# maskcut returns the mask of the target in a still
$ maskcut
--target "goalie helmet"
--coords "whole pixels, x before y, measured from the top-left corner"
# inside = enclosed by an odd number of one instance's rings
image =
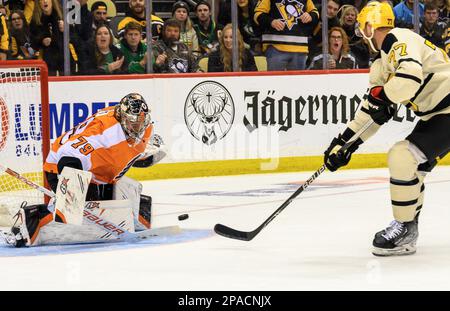
[[[395,16],[391,6],[386,2],[381,3],[377,1],[372,1],[365,6],[357,16],[357,22],[355,25],[355,34],[360,37],[370,40],[371,40],[376,29],[383,27],[394,28]],[[367,23],[370,23],[372,27],[372,34],[369,38],[364,32]]]
[[[116,106],[115,110],[115,114],[116,118],[120,123],[127,137],[132,139],[136,142],[141,140],[146,129],[152,123],[151,119],[150,110],[145,100],[140,94],[136,93],[130,93],[121,99],[120,103]]]

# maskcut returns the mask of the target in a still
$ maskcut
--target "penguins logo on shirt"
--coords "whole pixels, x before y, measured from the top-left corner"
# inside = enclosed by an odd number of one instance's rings
[[[298,20],[303,13],[304,4],[301,3],[295,0],[283,0],[282,2],[276,3],[276,5],[283,20],[289,30],[291,30],[292,29],[294,25],[298,24]]]
[[[179,58],[174,58],[169,66],[173,72],[178,73],[184,73],[188,72],[188,64],[187,60]]]

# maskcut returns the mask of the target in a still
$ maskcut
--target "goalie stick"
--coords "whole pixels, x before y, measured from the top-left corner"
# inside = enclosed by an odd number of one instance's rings
[[[149,229],[133,233],[110,222],[103,219],[99,216],[94,214],[87,210],[83,211],[83,217],[89,222],[99,227],[105,231],[115,236],[119,239],[126,241],[135,241],[157,236],[179,233],[180,229],[179,226],[170,226],[152,229]],[[55,193],[35,183],[11,169],[0,164],[0,171],[3,171],[9,175],[21,181],[31,187],[43,193],[51,198],[55,197]],[[9,243],[11,238],[8,233],[2,231],[0,235],[3,238]],[[86,203],[90,204],[92,201]],[[100,203],[102,201],[95,201]]]
[[[324,164],[303,184],[273,213],[258,227],[252,231],[242,231],[231,228],[222,224],[216,224],[214,228],[215,232],[220,235],[228,238],[246,241],[250,241],[265,227],[287,207],[290,203],[312,183],[313,183],[320,174],[326,170],[326,165]],[[356,132],[350,140],[339,149],[338,153],[344,153],[374,122],[373,120],[369,120],[357,133]]]

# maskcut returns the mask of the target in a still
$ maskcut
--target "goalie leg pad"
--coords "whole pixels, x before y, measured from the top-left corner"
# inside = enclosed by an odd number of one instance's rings
[[[402,222],[407,222],[412,221],[417,213],[417,209],[422,206],[423,196],[423,175],[417,173],[419,162],[416,150],[410,146],[410,142],[405,140],[396,143],[390,150],[388,154],[388,164],[390,172],[390,185],[391,201],[395,220]]]
[[[85,243],[94,243],[105,242],[118,239],[116,233],[128,231],[134,233],[134,225],[132,208],[129,200],[121,200],[118,207],[116,203],[120,201],[101,201],[100,205],[96,202],[87,202],[84,210],[83,225],[77,225],[69,223],[52,222],[41,228],[39,235],[39,245],[43,245]]]
[[[145,227],[145,229],[150,229],[151,227],[152,213],[152,200],[151,196],[143,195],[141,195],[140,198],[139,211],[139,215],[138,217],[139,223]]]
[[[141,195],[142,189],[142,184],[135,180],[128,177],[124,176],[115,184],[113,198],[117,200],[123,199],[127,199],[133,201],[133,209],[135,229],[138,231],[148,229],[151,227],[151,197],[145,195]]]

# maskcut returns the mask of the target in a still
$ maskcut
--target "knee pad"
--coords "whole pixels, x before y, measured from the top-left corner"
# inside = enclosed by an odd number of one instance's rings
[[[402,181],[409,181],[414,179],[417,175],[418,161],[409,147],[409,142],[405,140],[396,143],[388,152],[388,165],[390,172],[391,178]]]
[[[117,200],[118,199],[128,199],[133,200],[137,202],[140,200],[140,195],[142,191],[142,184],[139,182],[133,179],[126,176],[124,176],[114,185],[113,198],[113,199]]]

